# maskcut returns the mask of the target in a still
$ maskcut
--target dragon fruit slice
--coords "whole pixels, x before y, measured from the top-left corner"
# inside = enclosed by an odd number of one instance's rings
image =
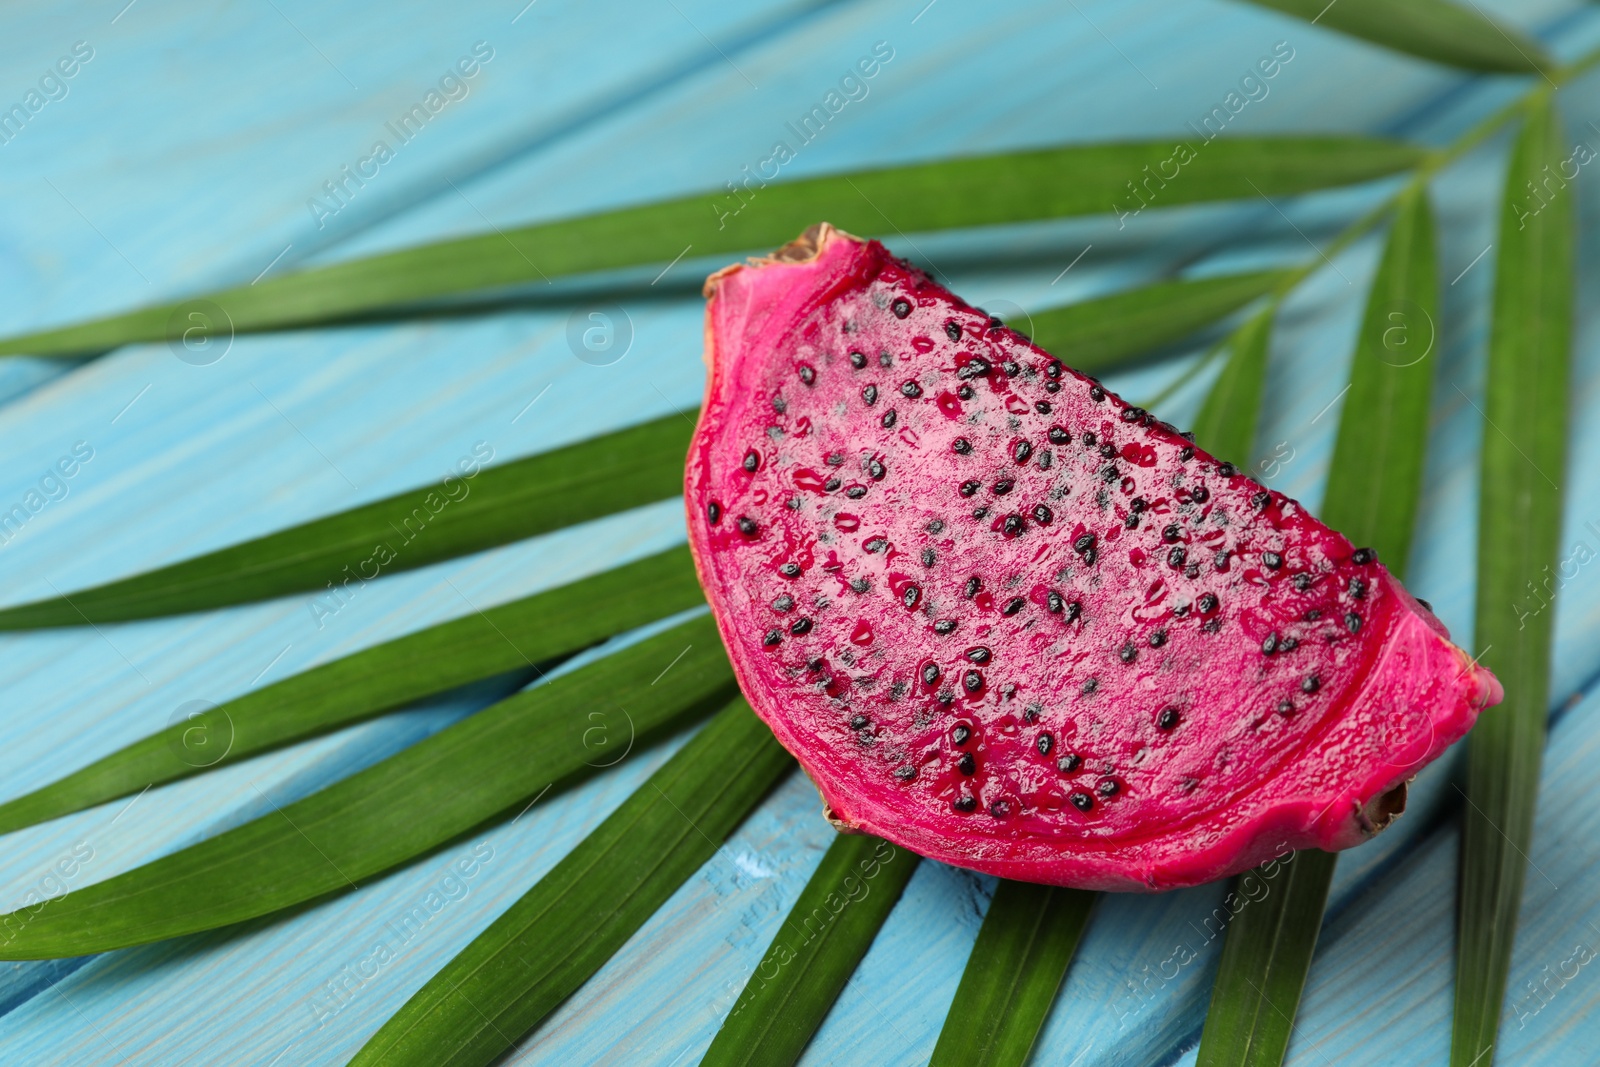
[[[1497,680],[1449,642],[1445,627],[1374,559],[1285,497],[1255,482],[954,296],[884,249],[821,224],[767,258],[717,272],[706,282],[708,385],[685,479],[691,547],[725,644],[749,702],[817,783],[836,827],[875,833],[925,856],[1004,877],[1087,888],[1151,891],[1204,883],[1298,848],[1345,849],[1376,833],[1403,809],[1408,778],[1468,730],[1480,710],[1503,696]]]

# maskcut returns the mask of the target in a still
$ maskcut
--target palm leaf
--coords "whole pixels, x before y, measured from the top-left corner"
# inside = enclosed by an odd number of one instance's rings
[[[695,606],[703,599],[687,549],[679,547],[558,588],[422,630],[342,658],[226,702],[121,749],[49,785],[0,805],[0,834],[221,766],[377,714],[466,683],[574,653],[603,639]]]
[[[1542,577],[1558,568],[1565,458],[1575,252],[1573,190],[1543,183],[1558,171],[1565,154],[1560,121],[1549,93],[1538,93],[1532,101],[1508,168],[1501,218],[1485,400],[1479,524],[1478,581],[1475,639],[1483,659],[1505,686],[1505,702],[1483,713],[1469,738],[1461,853],[1461,877],[1452,1066],[1482,1065],[1496,1042],[1530,842],[1546,725],[1553,611],[1528,597]]]
[[[1489,19],[1474,3],[1467,6],[1444,0],[1310,0],[1250,0],[1256,3],[1403,53],[1470,70],[1527,73],[1540,71],[1555,65],[1538,43]]]
[[[357,881],[388,870],[457,836],[551,786],[562,787],[611,758],[610,751],[593,748],[594,711],[606,716],[602,725],[644,741],[726,703],[732,691],[731,671],[709,616],[699,617],[533,689],[507,699],[343,781],[220,835],[30,909],[0,915],[0,959],[27,959],[72,956],[120,948],[232,924],[357,886]]]
[[[220,329],[248,332],[328,322],[422,301],[545,281],[565,275],[671,261],[684,254],[717,255],[776,247],[822,219],[861,234],[908,233],[1110,212],[1135,213],[1148,203],[1159,206],[1302,192],[1354,183],[1406,170],[1424,156],[1416,147],[1381,139],[1325,136],[1217,139],[1178,149],[1171,140],[1074,146],[940,161],[774,184],[733,197],[721,191],[432,244],[295,273],[205,295]],[[197,301],[189,299],[0,341],[0,354],[61,355],[100,351],[127,343],[173,339]]]
[[[132,620],[204,610],[307,591],[342,593],[348,585],[486,549],[681,494],[683,464],[694,421],[686,414],[674,414],[609,434],[469,474],[453,471],[440,482],[132,577],[59,597],[0,610],[0,631]]]
[[[919,862],[918,856],[870,835],[840,834],[833,841],[700,1062],[701,1067],[786,1067],[798,1061],[903,892]]]
[[[1402,197],[1367,302],[1353,361],[1320,517],[1359,544],[1374,547],[1397,576],[1403,575],[1419,504],[1433,373],[1438,308],[1434,228],[1425,185],[1416,184]],[[1311,850],[1295,854],[1285,868],[1278,860],[1243,876],[1268,885],[1256,906],[1239,911],[1227,930],[1196,1067],[1275,1067],[1282,1063],[1318,936],[1336,862],[1332,854]]]
[[[538,883],[436,974],[365,1045],[351,1065],[417,1065],[421,1067],[474,1067],[494,1061],[597,971],[695,871],[712,858],[723,841],[793,765],[792,760],[741,698],[718,715]]]
[[[1245,322],[1228,341],[1230,355],[1202,405],[1193,427],[1195,440],[1214,455],[1241,465],[1249,463],[1259,415],[1269,356],[1274,306],[1268,306]]]
[[[971,953],[930,1062],[930,1067],[1019,1067],[1026,1063],[1055,998],[1099,894],[1001,879]]]
[[[1031,314],[1032,341],[1082,372],[1099,373],[1121,366],[1129,359],[1181,340],[1270,292],[1289,275],[1286,271],[1255,272],[1162,282],[1100,298]]]

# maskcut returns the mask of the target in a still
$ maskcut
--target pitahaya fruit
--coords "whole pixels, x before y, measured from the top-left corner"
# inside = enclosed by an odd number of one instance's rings
[[[1292,499],[1265,488],[962,301],[876,243],[821,225],[769,257],[719,271],[706,282],[708,384],[685,478],[690,544],[722,636],[748,701],[815,780],[837,828],[875,833],[930,858],[1010,878],[1086,888],[1151,891],[1204,883],[1305,846],[1338,851],[1367,839],[1403,810],[1406,780],[1468,730],[1480,710],[1503,695],[1496,679],[1450,642],[1445,627],[1366,551],[1317,521]]]

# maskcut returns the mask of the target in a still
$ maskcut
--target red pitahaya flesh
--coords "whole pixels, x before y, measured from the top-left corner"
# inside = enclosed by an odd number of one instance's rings
[[[728,652],[749,702],[815,781],[838,828],[875,833],[930,858],[1010,878],[1086,888],[1150,891],[1198,884],[1241,871],[1293,848],[1343,849],[1365,840],[1403,810],[1406,780],[1468,730],[1480,709],[1502,698],[1498,681],[1450,642],[1444,626],[1374,559],[1288,498],[1253,481],[959,299],[884,249],[821,224],[770,257],[720,271],[706,282],[708,385],[685,482],[691,548]]]

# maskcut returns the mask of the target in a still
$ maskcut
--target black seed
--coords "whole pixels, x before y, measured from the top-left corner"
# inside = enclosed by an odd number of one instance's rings
[[[979,507],[973,511],[972,516],[975,519],[981,520],[986,518],[991,513],[987,507]]]
[[[974,356],[957,369],[957,377],[964,381],[977,377],[986,376],[991,373],[992,368],[990,363],[985,358]]]
[[[971,753],[963,753],[958,759],[956,765],[959,772],[965,776],[972,776],[976,771],[975,759]]]
[[[920,599],[921,592],[920,587],[913,584],[907,586],[902,597],[903,603],[908,608],[914,608]]]
[[[1051,443],[1062,445],[1070,443],[1071,439],[1070,433],[1061,427],[1051,427],[1047,433],[1047,437]]]
[[[876,385],[868,385],[862,389],[862,396],[865,403],[870,406],[874,404],[878,395],[878,391]]]
[[[1092,385],[1089,391],[1090,398],[1096,402],[1102,402],[1105,398],[1105,392],[1099,385]]]
[[[771,607],[775,610],[781,613],[785,613],[793,609],[795,602],[792,596],[785,594],[780,595],[771,602]]]
[[[1119,790],[1119,786],[1115,779],[1106,778],[1100,781],[1097,787],[1097,791],[1101,797],[1108,798],[1115,795]]]
[[[1236,468],[1231,463],[1223,462],[1217,468],[1217,472],[1220,477],[1227,478],[1231,478],[1237,474]]]
[[[982,587],[981,580],[975,576],[969,578],[966,583],[964,589],[964,593],[967,599],[973,599]]]
[[[1042,414],[1049,414],[1052,410],[1052,405],[1046,401],[1036,401],[1034,406],[1037,413]]]
[[[1251,501],[1252,505],[1258,510],[1263,509],[1270,503],[1271,499],[1269,492],[1262,491],[1253,494]]]
[[[861,730],[870,725],[870,721],[866,715],[857,714],[851,718],[849,725],[852,730]]]
[[[1048,611],[1053,614],[1060,614],[1064,611],[1065,603],[1063,597],[1057,591],[1051,590],[1046,593],[1046,606]]]
[[[894,362],[893,354],[886,350],[881,350],[879,357],[880,366],[887,368],[892,367]]]
[[[954,620],[944,619],[936,621],[933,626],[935,633],[942,636],[947,635],[956,629],[957,624]]]
[[[958,747],[963,745],[971,738],[971,729],[966,723],[957,723],[951,730],[950,735],[952,743]]]
[[[1169,551],[1168,558],[1169,565],[1176,567],[1181,567],[1185,564],[1186,556],[1185,549],[1181,546],[1175,546]]]
[[[896,424],[897,418],[897,414],[895,410],[891,409],[882,417],[881,423],[884,428],[891,428]]]
[[[1160,712],[1157,719],[1157,727],[1163,730],[1171,730],[1178,724],[1180,717],[1179,713],[1176,708],[1171,707],[1167,707]]]
[[[925,528],[928,533],[935,535],[943,531],[945,525],[943,521],[936,519],[927,524]]]
[[[936,552],[931,548],[925,548],[922,553],[922,561],[924,566],[932,567],[936,560]]]
[[[1058,379],[1062,376],[1063,365],[1060,359],[1055,359],[1045,367],[1045,374],[1052,379]]]
[[[796,636],[801,636],[811,631],[813,627],[813,621],[807,617],[799,617],[790,626],[790,633]]]
[[[924,684],[930,686],[934,685],[938,680],[940,676],[940,669],[938,665],[932,662],[924,664],[921,670],[921,679]]]
[[[1007,361],[1001,366],[1008,377],[1015,377],[1022,372],[1020,366],[1016,361]]]
[[[948,336],[951,341],[960,341],[962,334],[961,326],[953,321],[948,321],[945,325],[945,330]]]
[[[1137,513],[1127,515],[1127,517],[1124,521],[1125,528],[1130,529],[1136,529],[1139,525],[1139,517]]]
[[[1352,612],[1346,614],[1344,618],[1345,624],[1350,633],[1354,634],[1359,632],[1361,625],[1361,618],[1356,614]]]
[[[814,384],[816,377],[816,372],[814,368],[808,364],[801,363],[798,369],[798,375],[803,384],[810,386]]]
[[[1184,570],[1185,576],[1191,579],[1198,578],[1200,571],[1199,565],[1195,564],[1189,564]]]
[[[1293,703],[1288,699],[1281,699],[1276,706],[1277,712],[1282,715],[1290,715],[1295,709]]]
[[[1060,773],[1070,773],[1076,770],[1081,764],[1081,758],[1074,754],[1066,754],[1057,759],[1057,768]]]
[[[975,810],[976,804],[976,799],[971,796],[960,796],[952,803],[955,810],[965,813]]]
[[[852,590],[858,594],[867,592],[870,587],[870,583],[865,579],[854,579],[849,583]]]
[[[983,664],[989,662],[992,656],[991,650],[984,646],[975,646],[966,651],[965,655],[972,663]]]
[[[1022,598],[1018,597],[1011,600],[1002,608],[1002,614],[1009,617],[1014,615],[1023,609],[1026,601]]]
[[[1219,603],[1218,599],[1214,594],[1206,593],[1198,597],[1197,606],[1200,612],[1204,614],[1209,614],[1217,610]]]
[[[1143,409],[1131,406],[1122,410],[1119,416],[1121,421],[1130,423],[1138,421],[1145,413]]]
[[[865,466],[866,471],[873,480],[882,480],[886,474],[886,469],[882,462],[874,457],[868,460]]]
[[[1360,578],[1354,577],[1350,579],[1348,586],[1348,591],[1351,597],[1358,600],[1364,599],[1366,588],[1366,583]]]
[[[1377,554],[1375,550],[1371,548],[1358,548],[1352,555],[1351,562],[1357,565],[1364,565],[1374,562],[1377,558]]]
[[[1135,497],[1130,500],[1129,505],[1130,509],[1136,513],[1140,513],[1147,509],[1149,503],[1141,497]]]
[[[1227,571],[1230,558],[1230,553],[1226,550],[1221,550],[1215,553],[1213,560],[1214,568],[1219,571]]]
[[[979,691],[983,688],[984,681],[981,672],[974,670],[967,670],[963,676],[963,686],[968,693],[975,693]]]
[[[1268,634],[1262,643],[1261,648],[1264,655],[1271,655],[1278,651],[1280,643],[1279,636],[1276,631]]]
[[[904,319],[910,314],[911,308],[910,302],[903,298],[897,298],[891,304],[891,310],[897,318]]]
[[[721,507],[719,503],[715,501],[711,501],[707,506],[707,513],[708,519],[711,524],[718,524],[721,514]]]
[[[1097,442],[1097,435],[1092,431],[1087,431],[1081,435],[1082,442],[1085,447],[1093,447]]]
[[[922,396],[922,390],[918,384],[914,381],[906,381],[901,385],[900,390],[903,395],[909,398],[916,398]]]
[[[782,414],[786,412],[787,405],[785,400],[780,396],[775,396],[772,401],[772,405],[774,409],[778,414]]]
[[[825,462],[830,466],[838,467],[843,465],[845,458],[844,454],[839,452],[829,453],[825,458]]]
[[[1433,610],[1430,602],[1421,598],[1415,598],[1419,604],[1431,613]]]
[[[1053,738],[1051,734],[1047,733],[1042,733],[1036,738],[1035,747],[1041,756],[1048,756],[1053,746]]]
[[[1087,793],[1079,791],[1075,791],[1069,794],[1068,801],[1081,812],[1086,813],[1093,809],[1094,803],[1093,798]]]
[[[1313,578],[1309,573],[1301,572],[1293,576],[1293,583],[1296,590],[1302,592],[1308,590],[1313,583]]]
[[[992,492],[996,495],[1004,495],[1010,492],[1014,484],[1011,479],[1000,479],[995,482],[991,488]]]
[[[780,573],[785,577],[790,578],[797,578],[801,573],[801,569],[798,564],[792,562],[788,562],[783,564],[778,568]]]
[[[1204,633],[1213,634],[1219,631],[1221,626],[1221,618],[1214,618],[1202,624],[1200,629]]]
[[[1302,680],[1300,687],[1302,692],[1309,694],[1317,692],[1320,688],[1320,678],[1316,675],[1310,675]]]
[[[953,451],[961,455],[966,455],[971,453],[973,449],[972,443],[964,438],[957,438],[952,444]]]
[[[845,491],[847,497],[851,499],[859,499],[864,496],[867,490],[864,486],[852,486]]]
[[[1035,520],[1041,524],[1049,524],[1053,518],[1053,514],[1050,508],[1042,504],[1034,506],[1032,513]]]
[[[870,553],[881,553],[888,547],[888,543],[885,538],[878,537],[874,537],[865,542],[863,548]]]
[[[1135,645],[1130,642],[1124,645],[1119,651],[1119,657],[1124,664],[1131,663],[1136,659],[1138,650]]]
[[[824,484],[825,491],[831,492],[837,490],[842,484],[841,480],[835,477],[827,480]]]
[[[1181,462],[1186,462],[1193,458],[1194,450],[1192,447],[1186,446],[1179,451],[1179,457]]]
[[[1278,646],[1278,651],[1284,653],[1292,651],[1298,647],[1298,639],[1291,637],[1281,639]]]
[[[1086,696],[1095,693],[1098,689],[1099,683],[1097,678],[1092,677],[1084,682],[1080,690],[1081,694]]]
[[[916,777],[916,769],[910,765],[902,765],[893,772],[896,778],[902,781],[910,781]]]
[[[1013,458],[1016,463],[1021,464],[1026,463],[1033,453],[1033,447],[1028,441],[1018,441],[1013,450]]]
[[[997,799],[990,805],[989,810],[991,816],[998,819],[1007,817],[1010,813],[1011,808],[1009,800],[1004,799]]]
[[[1113,444],[1108,441],[1100,445],[1099,452],[1101,456],[1108,459],[1113,458],[1117,455],[1117,451]]]
[[[957,396],[963,400],[971,400],[975,396],[974,392],[970,386],[964,384],[957,387]]]
[[[1076,601],[1072,601],[1067,605],[1066,612],[1066,621],[1071,622],[1078,620],[1082,613],[1082,606],[1080,602]]]
[[[904,696],[907,689],[906,683],[897,682],[891,685],[890,692],[891,699],[897,700]]]
[[[752,450],[747,452],[742,462],[743,469],[748,472],[753,472],[757,470],[760,464],[760,457],[758,452]]]
[[[974,495],[981,487],[981,482],[974,480],[970,480],[961,484],[959,488],[961,495],[969,497]]]
[[[755,521],[745,516],[740,516],[736,523],[741,534],[748,537],[752,537],[757,534],[759,527]]]
[[[1191,492],[1191,500],[1197,504],[1204,503],[1209,497],[1209,490],[1203,486],[1197,486]]]
[[[867,358],[864,353],[857,351],[852,351],[849,355],[850,362],[855,369],[863,369],[867,363]]]
[[[1004,536],[1011,537],[1017,536],[1025,530],[1025,524],[1021,517],[1013,514],[1005,517],[1002,523],[1002,532]]]
[[[1165,630],[1157,630],[1151,633],[1148,642],[1151,648],[1160,648],[1166,644],[1168,636]]]
[[[1079,536],[1074,542],[1074,549],[1080,553],[1084,553],[1094,548],[1096,541],[1095,535],[1091,533],[1086,533]]]
[[[1169,524],[1163,531],[1162,535],[1164,540],[1169,543],[1177,542],[1180,539],[1181,533],[1180,527],[1176,524]]]
[[[763,640],[763,644],[768,647],[773,647],[779,645],[783,638],[782,633],[776,629],[768,631]]]
[[[953,703],[954,695],[952,691],[948,690],[943,690],[937,694],[935,699],[941,706],[948,707]]]

